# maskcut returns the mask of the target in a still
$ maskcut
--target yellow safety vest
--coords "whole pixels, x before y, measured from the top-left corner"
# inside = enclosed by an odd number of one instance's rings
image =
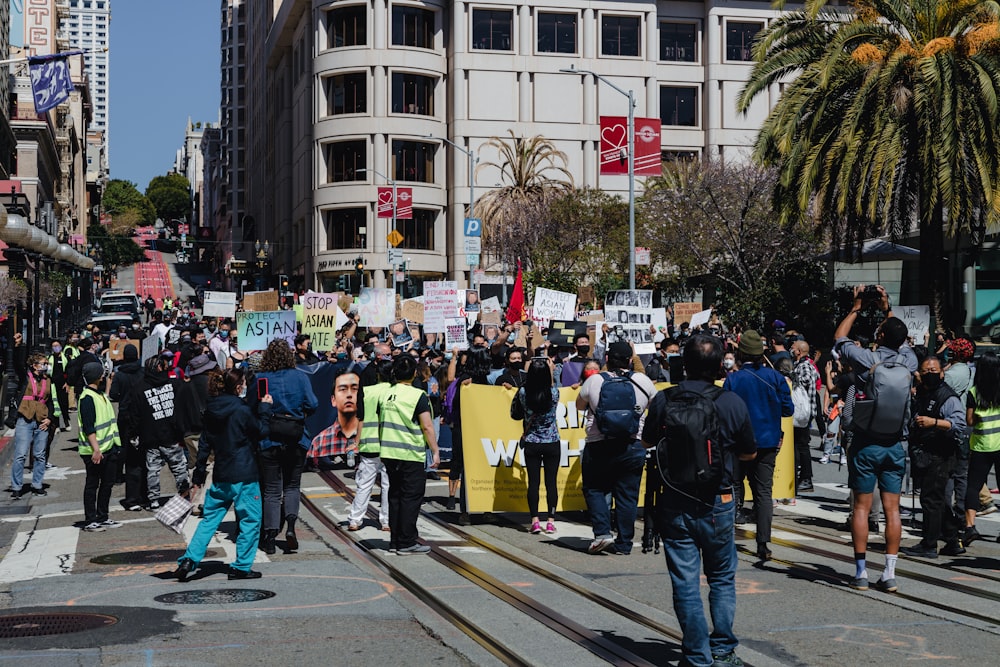
[[[978,420],[974,426],[970,438],[970,450],[980,452],[989,452],[1000,451],[1000,408],[987,408],[979,406],[977,401],[977,407],[973,410]],[[976,388],[972,387],[969,392],[976,399]]]
[[[80,400],[87,396],[92,397],[95,408],[95,433],[99,449],[103,454],[109,451],[114,447],[120,446],[120,438],[113,406],[107,397],[87,386],[81,393]],[[78,451],[81,456],[87,456],[93,454],[93,449],[83,431],[80,414],[78,411],[79,441]]]
[[[415,410],[424,392],[405,384],[398,384],[390,386],[381,398],[379,405],[381,445],[380,456],[389,459],[421,462],[425,461],[426,444],[421,426],[413,420]]]
[[[380,450],[379,427],[379,418],[378,414],[379,402],[386,390],[390,388],[389,383],[377,383],[363,388],[364,400],[364,413],[365,417],[362,422],[360,436],[358,443],[358,451],[362,454],[379,454]]]

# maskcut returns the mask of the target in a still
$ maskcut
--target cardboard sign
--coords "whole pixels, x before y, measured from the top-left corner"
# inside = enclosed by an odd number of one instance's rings
[[[286,340],[291,348],[294,344],[294,339],[297,334],[294,310],[285,311],[266,311],[237,313],[237,331],[241,349],[245,351],[264,350],[271,341],[278,338]]]
[[[208,317],[215,317],[234,318],[237,308],[237,296],[235,292],[204,291],[203,316]]]
[[[679,328],[684,322],[690,323],[693,316],[704,309],[703,305],[699,302],[678,302],[673,305],[673,322],[674,326]]]
[[[893,314],[900,318],[907,326],[908,336],[912,338],[915,343],[919,345],[923,344],[925,334],[929,332],[930,318],[930,307],[926,305],[899,306],[894,310]]]
[[[575,317],[576,303],[576,295],[540,287],[535,290],[533,306],[533,312],[535,320],[547,320],[571,321]]]
[[[140,345],[140,341],[128,339],[113,338],[109,342],[109,357],[113,362],[122,361],[124,358],[124,350],[126,346],[131,344],[138,348]]]
[[[404,300],[401,305],[401,317],[408,321],[422,324],[424,321],[424,304],[420,302],[410,299],[412,300]]]
[[[338,294],[313,293],[302,295],[302,333],[311,337],[314,348],[323,351],[334,349],[336,342],[336,335],[339,330],[350,322],[339,306],[339,298]]]
[[[447,318],[445,321],[445,350],[451,350],[455,349],[462,350],[468,350],[468,341],[466,335],[466,318]]]
[[[424,330],[428,333],[446,333],[446,319],[458,317],[459,312],[457,283],[453,281],[431,281],[424,283]]]
[[[596,294],[594,288],[591,286],[582,286],[578,288],[577,296],[579,303],[583,304],[584,303],[594,304],[596,300]]]
[[[481,301],[481,311],[483,314],[496,313],[501,313],[502,311],[499,298],[494,296]]]
[[[150,335],[141,341],[140,359],[143,366],[147,360],[157,355],[159,351],[159,337]]]
[[[586,335],[587,326],[585,322],[569,321],[560,321],[554,320],[550,322],[548,331],[547,340],[551,343],[556,345],[569,347],[573,346],[577,336]]]
[[[606,321],[612,331],[609,335],[608,343],[619,341],[633,342],[637,354],[655,354],[655,346],[651,329],[653,324],[652,290],[621,290],[608,293],[604,309]]]
[[[480,322],[485,325],[488,324],[501,325],[502,316],[500,312],[496,311],[497,312],[480,312]]]
[[[395,294],[392,288],[362,288],[358,307],[359,317],[359,325],[365,327],[388,327],[395,319]]]
[[[269,290],[270,291],[252,292],[245,292],[243,298],[243,310],[249,312],[254,312],[275,311],[279,310],[279,296],[277,291]]]

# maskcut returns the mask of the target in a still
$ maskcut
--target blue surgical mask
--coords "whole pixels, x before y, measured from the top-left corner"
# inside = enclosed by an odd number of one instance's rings
[[[60,354],[62,350],[61,346],[56,345],[52,347],[52,352],[55,354]]]
[[[336,354],[336,358],[339,360],[346,360],[349,356],[345,353],[343,352]]]
[[[229,331],[227,330],[223,330],[219,332],[219,334],[220,338],[225,339],[229,337]]]
[[[453,356],[452,353],[449,352],[445,354],[444,357],[446,361],[450,361],[451,360]]]

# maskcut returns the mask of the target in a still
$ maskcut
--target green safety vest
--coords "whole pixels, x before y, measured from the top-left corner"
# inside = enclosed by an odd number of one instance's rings
[[[120,446],[120,438],[113,406],[107,397],[87,386],[81,393],[80,400],[89,395],[93,400],[95,408],[95,433],[99,448],[102,453],[106,453],[114,447]],[[78,411],[79,441],[78,451],[81,456],[93,455],[93,449],[84,433]]]
[[[397,384],[389,387],[381,398],[379,405],[381,445],[380,454],[382,458],[406,461],[424,462],[427,447],[421,426],[413,421],[414,412],[424,392],[405,384]]]
[[[989,452],[1000,451],[1000,408],[987,408],[978,406],[977,399],[977,407],[973,410],[979,421],[974,425],[970,438],[970,450],[980,452]],[[972,396],[976,398],[976,388],[972,387],[969,391]]]
[[[380,448],[378,407],[380,399],[391,385],[385,382],[364,387],[364,411],[365,419],[363,420],[358,444],[358,451],[362,454],[379,454]]]

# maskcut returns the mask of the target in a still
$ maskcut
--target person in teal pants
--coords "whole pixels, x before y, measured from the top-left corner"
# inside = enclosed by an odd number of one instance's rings
[[[209,456],[214,453],[213,481],[205,496],[203,516],[185,553],[179,560],[175,574],[182,583],[196,569],[205,555],[209,543],[230,507],[233,505],[238,522],[237,554],[227,576],[231,580],[260,578],[262,573],[252,570],[261,527],[262,507],[259,474],[255,454],[260,438],[268,435],[272,400],[269,394],[260,398],[259,420],[243,400],[247,391],[246,378],[242,369],[235,368],[224,371],[212,371],[209,380],[209,400],[206,407],[193,479],[194,491],[205,484]]]

